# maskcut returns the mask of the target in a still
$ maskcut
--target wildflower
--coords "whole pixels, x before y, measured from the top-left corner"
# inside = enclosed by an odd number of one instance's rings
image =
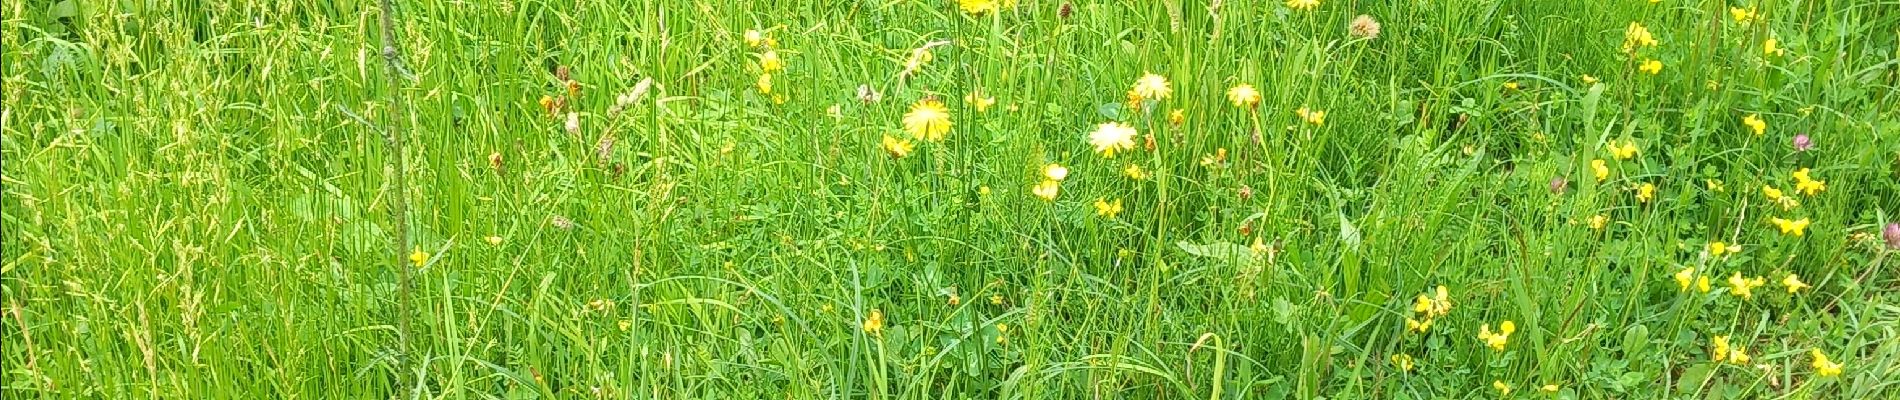
[[[999,323],[995,326],[998,334],[996,340],[998,344],[1003,344],[1007,341],[1005,336],[1008,330],[1008,326],[1003,323]]]
[[[992,97],[985,97],[979,92],[973,92],[964,96],[964,101],[969,104],[977,112],[984,112],[997,101]]]
[[[1423,293],[1418,297],[1415,306],[1415,311],[1430,317],[1441,317],[1447,315],[1453,304],[1449,300],[1448,289],[1443,284],[1435,287],[1434,295],[1428,299]]]
[[[1641,203],[1648,203],[1654,198],[1656,189],[1655,185],[1652,183],[1645,182],[1637,188],[1637,193],[1636,198]]]
[[[923,66],[933,60],[934,56],[927,47],[913,49],[904,62],[904,68],[899,74],[903,76],[909,76],[920,71]]]
[[[580,130],[580,122],[579,115],[576,111],[567,113],[564,129],[571,134],[578,134]]]
[[[1600,80],[1592,75],[1586,74],[1581,75],[1581,80],[1584,84],[1589,85],[1598,83]]]
[[[1605,160],[1599,159],[1593,159],[1591,163],[1591,167],[1598,182],[1603,182],[1609,177],[1610,171]]]
[[[1555,393],[1560,391],[1560,386],[1555,384],[1546,384],[1542,386],[1541,385],[1540,390],[1546,393]]]
[[[1498,331],[1494,333],[1490,328],[1490,324],[1482,324],[1478,338],[1488,346],[1498,351],[1502,351],[1508,343],[1509,336],[1515,331],[1515,326],[1513,322],[1506,320],[1501,323]]]
[[[925,98],[914,103],[910,112],[905,115],[902,120],[905,129],[913,136],[929,141],[941,141],[951,128],[952,124],[949,113],[942,103],[932,98]]]
[[[880,102],[882,98],[881,94],[868,84],[862,84],[857,89],[858,98],[862,103],[869,104]]]
[[[768,49],[759,54],[759,64],[762,72],[769,74],[783,70],[784,66],[783,62],[775,50]]]
[[[1713,192],[1725,192],[1725,187],[1723,181],[1716,179],[1705,179],[1705,186],[1708,191]]]
[[[1681,291],[1688,291],[1690,288],[1696,276],[1696,269],[1693,267],[1685,267],[1685,268],[1675,273],[1673,276],[1675,280],[1679,285]]]
[[[914,144],[910,141],[905,139],[901,139],[888,135],[884,135],[881,140],[881,147],[891,158],[901,158],[905,157],[914,150]]]
[[[1594,230],[1603,230],[1609,221],[1609,218],[1605,215],[1599,214],[1591,217],[1588,222],[1589,226]]]
[[[1064,180],[1070,171],[1065,167],[1055,163],[1052,163],[1045,166],[1042,171],[1043,175],[1049,180],[1060,181]]]
[[[1114,122],[1099,124],[1097,129],[1090,134],[1088,140],[1095,147],[1095,151],[1099,153],[1105,158],[1113,158],[1116,150],[1132,150],[1135,146],[1133,139],[1137,134],[1136,130],[1130,126]]]
[[[1641,47],[1651,47],[1658,46],[1659,42],[1655,39],[1651,32],[1638,22],[1632,22],[1626,29],[1623,47],[1623,51],[1627,53],[1635,50]]]
[[[1124,175],[1130,179],[1137,180],[1145,180],[1147,176],[1147,172],[1140,167],[1139,165],[1130,163],[1122,171]]]
[[[1244,107],[1251,108],[1256,107],[1261,99],[1261,94],[1252,85],[1243,83],[1230,88],[1227,92],[1227,96],[1230,102],[1236,107]]]
[[[1743,124],[1749,128],[1755,135],[1759,136],[1765,134],[1766,125],[1765,120],[1761,119],[1758,114],[1750,114],[1743,119]]]
[[[1503,89],[1512,91],[1520,89],[1520,84],[1514,81],[1507,81],[1502,85]]]
[[[1731,7],[1729,11],[1733,20],[1740,24],[1747,24],[1756,19],[1757,17],[1757,11],[1753,7],[1746,9],[1735,7]]]
[[[1745,299],[1752,299],[1752,289],[1765,285],[1765,279],[1761,278],[1745,278],[1739,271],[1734,273],[1726,280],[1731,289],[1731,294]]]
[[[1813,149],[1813,144],[1810,136],[1805,133],[1802,133],[1795,136],[1792,140],[1792,146],[1796,152],[1804,152]]]
[[[1295,114],[1308,123],[1318,126],[1323,126],[1325,121],[1326,112],[1319,110],[1312,110],[1305,106],[1303,106],[1296,110],[1295,109]]]
[[[620,331],[624,332],[629,331],[632,326],[632,321],[628,319],[622,319],[617,322],[617,326]]]
[[[1826,181],[1812,179],[1810,175],[1810,168],[1802,168],[1790,174],[1796,181],[1795,190],[1807,196],[1813,196],[1826,190]]]
[[[1510,386],[1500,380],[1495,380],[1492,384],[1493,388],[1498,391],[1500,396],[1508,396],[1512,390]]]
[[[1614,142],[1610,142],[1605,144],[1608,151],[1618,160],[1627,160],[1632,158],[1637,155],[1639,149],[1633,141],[1625,140],[1621,146]]]
[[[1004,297],[1000,294],[993,294],[990,298],[990,303],[993,305],[1002,305],[1004,302]]]
[[[1811,349],[1810,354],[1813,360],[1811,365],[1815,370],[1817,375],[1821,377],[1831,377],[1840,375],[1843,369],[1843,365],[1839,363],[1831,362],[1827,356],[1818,349]]]
[[[1002,5],[1000,0],[958,0],[959,7],[963,12],[973,15],[979,15],[985,13],[999,11]]]
[[[1889,223],[1883,230],[1883,237],[1889,248],[1900,249],[1900,223]]]
[[[978,194],[981,196],[986,196],[990,195],[992,191],[990,187],[986,185],[978,187]]]
[[[1156,74],[1150,73],[1146,73],[1138,79],[1131,91],[1143,99],[1150,100],[1161,100],[1171,96],[1171,89],[1166,78]]]
[[[569,79],[564,82],[565,89],[566,89],[569,97],[578,97],[580,93],[581,86],[578,81]]]
[[[1728,361],[1736,365],[1746,365],[1750,362],[1751,358],[1746,352],[1745,347],[1737,345],[1732,347],[1727,357]]]
[[[884,313],[879,309],[873,309],[862,324],[863,331],[869,334],[881,337],[881,333],[884,327]]]
[[[1787,289],[1788,293],[1793,294],[1802,289],[1808,289],[1812,287],[1800,279],[1797,274],[1790,273],[1779,282]]]
[[[1422,321],[1416,320],[1409,317],[1406,320],[1407,331],[1423,334],[1428,332],[1433,324],[1433,320],[1428,318]]]
[[[429,258],[429,254],[424,252],[417,246],[409,256],[409,259],[415,267],[420,268],[425,265]]]
[[[771,73],[762,73],[757,79],[755,85],[760,94],[768,95],[772,93],[773,89],[773,78]]]
[[[1097,215],[1108,218],[1115,218],[1123,209],[1122,201],[1118,198],[1112,202],[1098,198],[1094,204]]]
[[[758,48],[761,47],[769,48],[776,45],[775,39],[771,38],[760,31],[754,29],[745,31],[743,38],[748,47]]]
[[[1287,0],[1285,4],[1289,8],[1297,10],[1311,10],[1319,6],[1320,0]]]
[[[1379,22],[1371,16],[1362,14],[1356,17],[1349,23],[1348,30],[1352,36],[1365,39],[1373,39],[1379,36],[1381,30],[1381,26]]]
[[[1773,217],[1770,221],[1777,226],[1782,234],[1790,234],[1798,237],[1804,235],[1806,228],[1810,225],[1810,221],[1807,217],[1797,220],[1790,220],[1778,217]]]
[[[1712,289],[1711,281],[1707,275],[1702,275],[1697,277],[1695,286],[1697,290],[1702,293],[1709,293]]]
[[[1043,180],[1032,188],[1032,193],[1036,196],[1046,201],[1053,201],[1059,192],[1059,182],[1055,180]]]
[[[1142,109],[1145,99],[1135,90],[1131,88],[1130,90],[1126,92],[1125,97],[1126,107],[1130,109]]]
[[[503,237],[491,235],[486,237],[485,241],[491,245],[500,245],[503,241]]]
[[[1174,109],[1169,114],[1167,118],[1171,125],[1178,126],[1185,122],[1185,109]]]
[[[1227,157],[1227,150],[1224,148],[1218,148],[1214,154],[1205,155],[1201,158],[1200,163],[1203,166],[1213,166],[1224,163]]]
[[[1774,202],[1782,206],[1785,211],[1797,207],[1799,202],[1788,196],[1780,189],[1772,186],[1764,185],[1762,190],[1765,197]]]
[[[1656,75],[1660,73],[1664,65],[1658,60],[1651,59],[1645,61],[1639,66],[1639,70],[1650,75]]]
[[[1415,365],[1413,358],[1411,356],[1404,354],[1394,354],[1389,358],[1394,367],[1404,372],[1410,372],[1414,369]]]
[[[1713,361],[1718,362],[1725,362],[1730,352],[1730,342],[1728,336],[1724,335],[1722,336],[1716,336],[1712,338],[1710,355]]]
[[[1772,37],[1766,38],[1763,43],[1763,52],[1764,56],[1779,56],[1785,54],[1785,49],[1780,48],[1778,45],[1778,39]]]

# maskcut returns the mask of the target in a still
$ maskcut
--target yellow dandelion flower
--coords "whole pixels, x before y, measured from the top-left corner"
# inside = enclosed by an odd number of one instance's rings
[[[1639,71],[1652,75],[1656,75],[1660,73],[1663,68],[1663,64],[1659,60],[1650,59],[1642,63],[1639,67]]]
[[[1606,180],[1610,175],[1611,172],[1607,165],[1607,161],[1600,159],[1593,159],[1591,162],[1591,168],[1597,181],[1602,182]]]
[[[1789,273],[1780,281],[1781,285],[1785,287],[1788,293],[1793,294],[1798,292],[1799,290],[1812,288],[1811,286],[1801,280],[1797,274]]]
[[[977,112],[984,112],[997,102],[993,97],[985,97],[979,92],[973,92],[964,96],[964,101],[968,104]]]
[[[1749,128],[1755,135],[1759,136],[1765,134],[1766,126],[1765,120],[1760,118],[1759,114],[1750,114],[1743,119],[1743,124]]]
[[[1088,140],[1095,150],[1105,158],[1112,158],[1117,150],[1132,150],[1135,146],[1133,139],[1138,133],[1133,127],[1120,123],[1110,122],[1098,125],[1097,129],[1090,134]]]
[[[1032,188],[1032,193],[1036,196],[1046,201],[1052,201],[1058,196],[1060,183],[1054,180],[1043,180]]]
[[[1811,221],[1807,218],[1802,218],[1798,220],[1790,220],[1778,217],[1773,217],[1770,221],[1776,225],[1781,233],[1787,235],[1800,236],[1804,236],[1806,228],[1810,225]]]
[[[1227,99],[1236,107],[1243,107],[1252,108],[1257,106],[1261,99],[1261,95],[1259,91],[1249,84],[1242,83],[1231,88],[1227,92]]]
[[[1098,198],[1094,204],[1095,209],[1098,216],[1109,218],[1114,218],[1123,211],[1122,201],[1118,198],[1112,202]]]
[[[1056,181],[1063,181],[1069,173],[1069,170],[1060,164],[1052,163],[1045,166],[1042,170],[1042,174],[1046,179]]]
[[[905,139],[901,139],[888,135],[883,135],[880,146],[891,158],[904,158],[914,150],[914,144],[910,141]]]
[[[1830,361],[1828,357],[1818,349],[1811,349],[1810,355],[1813,360],[1811,364],[1819,377],[1832,377],[1840,375],[1843,371],[1843,365]]]
[[[1299,10],[1311,10],[1317,8],[1320,4],[1320,0],[1287,0],[1285,3],[1288,8]]]
[[[1138,79],[1131,91],[1142,99],[1151,100],[1160,100],[1165,99],[1171,95],[1171,90],[1170,85],[1166,78],[1156,74],[1150,73],[1146,73]]]
[[[916,102],[908,113],[903,117],[902,122],[905,130],[915,137],[934,142],[942,140],[952,127],[952,123],[949,112],[941,102],[930,98],[926,98]]]
[[[423,251],[417,246],[409,256],[409,259],[415,267],[420,268],[426,264],[429,258],[429,254]]]

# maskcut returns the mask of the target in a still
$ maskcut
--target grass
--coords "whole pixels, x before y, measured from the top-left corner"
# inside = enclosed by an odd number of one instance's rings
[[[375,1],[72,2],[4,1],[1,129],[0,394],[7,398],[1242,398],[1896,398],[1900,384],[1900,283],[1882,227],[1900,218],[1900,4],[1893,1],[1324,1],[1309,11],[1278,1],[1022,1],[993,13],[965,14],[952,1],[396,1],[397,75],[385,73]],[[943,141],[916,138],[900,121],[923,98],[941,99],[955,123]],[[1105,159],[1086,138],[1106,121],[1136,128],[1135,148]],[[761,51],[741,38],[758,29],[785,63],[767,95],[757,90]],[[1129,104],[1125,94],[1147,72],[1167,79],[1172,95]],[[1052,202],[1031,194],[1050,162],[1071,170]],[[1413,312],[1415,298],[1446,287],[1448,313]],[[1231,105],[1224,93],[1243,82],[1261,91],[1257,108]],[[1658,45],[1622,49],[1633,21],[1651,31]],[[1347,24],[1360,13],[1378,19],[1377,37],[1355,36]],[[1805,167],[1826,190],[1797,194],[1792,173]],[[1711,277],[1711,291],[1678,288],[1675,275]],[[899,159],[879,147],[885,135],[916,146]],[[1834,377],[1814,368],[1813,349],[1845,367]],[[1783,233],[1772,219],[1810,220],[1802,235]],[[1478,332],[1516,327],[1494,350]],[[1744,299],[1728,277],[1763,279]],[[1761,187],[1775,186],[1800,205],[1780,207]],[[1813,287],[1789,294],[1780,281],[1791,273]],[[922,47],[933,56],[908,74],[904,62]],[[976,91],[998,102],[982,112],[964,98]],[[1126,207],[1114,217],[1097,214],[1097,199]],[[1323,125],[1296,116],[1299,107],[1325,112]],[[411,249],[391,254],[404,220]],[[1626,160],[1606,150],[1627,142],[1639,150]],[[1741,246],[1736,254],[1709,254],[1716,241]],[[1407,319],[1433,323],[1425,334],[1407,329]],[[1757,11],[1744,23],[1730,7]],[[554,71],[571,71],[572,93]]]

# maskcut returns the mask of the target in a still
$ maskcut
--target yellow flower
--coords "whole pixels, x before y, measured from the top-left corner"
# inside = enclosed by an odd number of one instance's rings
[[[1114,122],[1099,124],[1097,129],[1090,134],[1088,140],[1095,147],[1095,151],[1099,153],[1105,158],[1112,158],[1117,150],[1132,150],[1135,146],[1133,139],[1137,134],[1136,130],[1130,126]]]
[[[1746,24],[1757,18],[1757,12],[1753,7],[1746,9],[1735,7],[1731,7],[1729,11],[1734,21],[1741,24]]]
[[[1600,230],[1604,229],[1609,221],[1609,218],[1605,215],[1599,214],[1591,217],[1588,221],[1590,228],[1594,230]]]
[[[1320,2],[1319,0],[1287,0],[1285,4],[1288,7],[1297,10],[1311,10],[1319,6]]]
[[[1411,372],[1415,367],[1414,359],[1410,356],[1405,354],[1393,354],[1390,358],[1392,364],[1397,368],[1403,372]]]
[[[1433,324],[1433,320],[1428,318],[1422,321],[1407,317],[1406,320],[1407,331],[1423,334],[1428,332]]]
[[[1097,215],[1108,218],[1115,218],[1123,209],[1122,201],[1118,198],[1112,202],[1098,198],[1094,205]]]
[[[1707,246],[1708,253],[1713,257],[1720,257],[1726,254],[1732,253],[1739,250],[1732,250],[1728,244],[1720,241],[1711,241]]]
[[[959,7],[964,12],[973,15],[977,15],[989,12],[994,12],[999,11],[1002,6],[1001,1],[997,0],[958,0]]]
[[[1761,278],[1745,278],[1740,272],[1736,272],[1727,279],[1727,281],[1731,288],[1731,294],[1746,299],[1752,299],[1752,290],[1765,285],[1765,279]]]
[[[1605,144],[1608,151],[1618,160],[1627,160],[1636,156],[1639,150],[1633,141],[1625,141],[1620,145],[1614,142],[1609,142]]]
[[[1771,37],[1764,40],[1763,45],[1763,52],[1764,56],[1780,56],[1785,54],[1785,49],[1780,48],[1778,45],[1778,39]]]
[[[1559,385],[1553,384],[1547,384],[1540,387],[1540,390],[1547,393],[1557,393],[1560,389]]]
[[[1052,163],[1047,165],[1042,169],[1042,173],[1046,179],[1056,181],[1063,181],[1069,173],[1069,170],[1060,164]]]
[[[1663,64],[1659,60],[1650,59],[1642,63],[1639,67],[1639,71],[1653,75],[1659,74],[1663,68]]]
[[[617,322],[617,326],[621,332],[625,332],[629,330],[632,326],[632,321],[628,319],[622,319]]]
[[[986,196],[990,195],[992,191],[990,187],[986,185],[978,187],[978,194],[981,196]]]
[[[913,49],[904,62],[904,68],[899,75],[908,76],[920,71],[923,66],[933,60],[935,55],[926,47],[922,48]]]
[[[1598,83],[1600,80],[1592,75],[1586,74],[1581,75],[1581,80],[1584,84],[1589,85]]]
[[[1752,359],[1746,352],[1745,347],[1741,346],[1733,346],[1731,351],[1728,355],[1728,361],[1736,365],[1745,365]]]
[[[1775,200],[1779,200],[1783,195],[1784,197],[1784,192],[1779,189],[1772,186],[1767,186],[1765,185],[1762,190],[1764,195],[1771,201]]]
[[[1130,109],[1139,109],[1143,107],[1144,98],[1134,89],[1132,88],[1125,93],[1126,99],[1126,107]]]
[[[757,90],[762,94],[768,95],[772,93],[773,87],[772,74],[766,73],[764,74],[760,74],[756,82]]]
[[[914,150],[914,144],[910,141],[905,139],[901,139],[888,135],[883,135],[881,142],[881,147],[892,158],[904,158]]]
[[[1812,287],[1810,285],[1800,280],[1800,278],[1795,273],[1790,273],[1779,282],[1785,287],[1789,294],[1793,294],[1802,289],[1807,289]]]
[[[777,72],[783,69],[784,65],[782,60],[778,55],[775,50],[766,50],[759,55],[759,64],[763,73],[772,73]]]
[[[902,122],[905,130],[915,137],[934,142],[942,140],[951,128],[952,124],[949,113],[942,103],[934,99],[928,98],[917,101],[912,107],[911,111],[903,117]]]
[[[1771,220],[1779,229],[1782,234],[1788,234],[1799,237],[1804,235],[1805,229],[1809,226],[1811,222],[1808,218],[1804,218],[1797,220],[1790,220],[1778,217],[1771,218]]]
[[[776,41],[763,33],[755,29],[745,31],[743,37],[748,47],[756,48],[761,47],[769,48],[776,45]]]
[[[1765,121],[1756,114],[1751,114],[1744,117],[1743,124],[1749,128],[1755,135],[1759,136],[1765,134],[1766,125]]]
[[[1810,168],[1802,168],[1792,173],[1792,177],[1797,181],[1795,188],[1796,191],[1808,196],[1813,196],[1821,192],[1826,190],[1826,181],[1812,179],[1810,175]]]
[[[1041,198],[1046,201],[1053,201],[1059,193],[1059,182],[1054,180],[1044,180],[1032,188],[1032,193],[1036,196]]]
[[[1500,396],[1507,396],[1511,393],[1512,389],[1509,385],[1505,383],[1500,380],[1495,380],[1492,384],[1493,388],[1498,391]]]
[[[1128,164],[1123,170],[1123,174],[1127,177],[1134,180],[1145,180],[1147,176],[1147,172],[1142,169],[1138,164]]]
[[[1706,179],[1705,184],[1706,188],[1711,192],[1724,192],[1725,188],[1724,184],[1721,180],[1717,179]]]
[[[1514,81],[1507,81],[1501,86],[1506,90],[1517,90],[1520,88],[1520,84]]]
[[[1303,106],[1296,110],[1295,109],[1295,114],[1308,123],[1318,126],[1323,126],[1325,121],[1326,112],[1319,110],[1312,110],[1305,106]]]
[[[1447,315],[1452,307],[1452,303],[1449,300],[1448,288],[1442,284],[1436,287],[1432,297],[1427,299],[1425,295],[1421,294],[1418,299],[1429,307],[1417,311],[1430,317],[1441,317]]]
[[[1843,365],[1839,363],[1831,362],[1826,355],[1818,349],[1811,349],[1812,365],[1818,376],[1825,377],[1831,377],[1840,375],[1843,369]]]
[[[1506,320],[1501,323],[1498,331],[1494,333],[1490,328],[1490,324],[1482,324],[1478,338],[1488,346],[1497,351],[1502,351],[1508,343],[1509,336],[1515,331],[1515,326],[1513,322]]]
[[[881,333],[884,326],[884,315],[881,309],[873,309],[862,325],[863,332],[881,337]]]
[[[1592,159],[1591,166],[1595,177],[1598,182],[1603,182],[1609,177],[1610,171],[1605,160],[1599,159]]]
[[[1730,352],[1730,346],[1729,337],[1725,335],[1723,336],[1716,336],[1712,339],[1710,355],[1714,362],[1725,362]]]
[[[1623,46],[1623,51],[1627,53],[1635,50],[1640,47],[1653,47],[1660,44],[1654,37],[1651,32],[1638,22],[1631,22],[1625,33],[1625,40]]]
[[[1143,99],[1150,100],[1161,100],[1171,96],[1171,90],[1170,85],[1166,78],[1156,74],[1150,73],[1146,73],[1138,79],[1131,91]]]
[[[419,268],[425,265],[429,258],[429,254],[424,252],[417,246],[409,256],[409,259],[415,267]]]
[[[1696,276],[1696,269],[1693,267],[1685,267],[1685,268],[1675,273],[1673,276],[1683,292],[1689,290]]]
[[[1707,275],[1703,275],[1696,278],[1696,288],[1699,292],[1706,293],[1710,292],[1712,289],[1711,281]]]
[[[978,92],[973,92],[964,96],[964,101],[969,104],[977,112],[984,112],[997,101],[992,97],[987,97],[983,96]]]
[[[1636,197],[1639,202],[1643,203],[1647,203],[1654,198],[1656,188],[1654,184],[1646,182],[1638,187]]]
[[[1257,106],[1262,97],[1259,91],[1249,84],[1242,83],[1231,88],[1227,92],[1227,97],[1232,104],[1237,107],[1246,107],[1251,108]]]
[[[492,235],[485,238],[486,242],[492,245],[499,245],[503,242],[503,238],[499,236],[494,236]]]

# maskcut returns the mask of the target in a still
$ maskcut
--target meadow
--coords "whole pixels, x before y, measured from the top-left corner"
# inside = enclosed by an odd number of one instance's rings
[[[782,0],[396,0],[387,18],[377,0],[147,1],[3,0],[0,13],[0,398],[357,399],[1632,399],[1900,399],[1900,22],[1900,0]]]

